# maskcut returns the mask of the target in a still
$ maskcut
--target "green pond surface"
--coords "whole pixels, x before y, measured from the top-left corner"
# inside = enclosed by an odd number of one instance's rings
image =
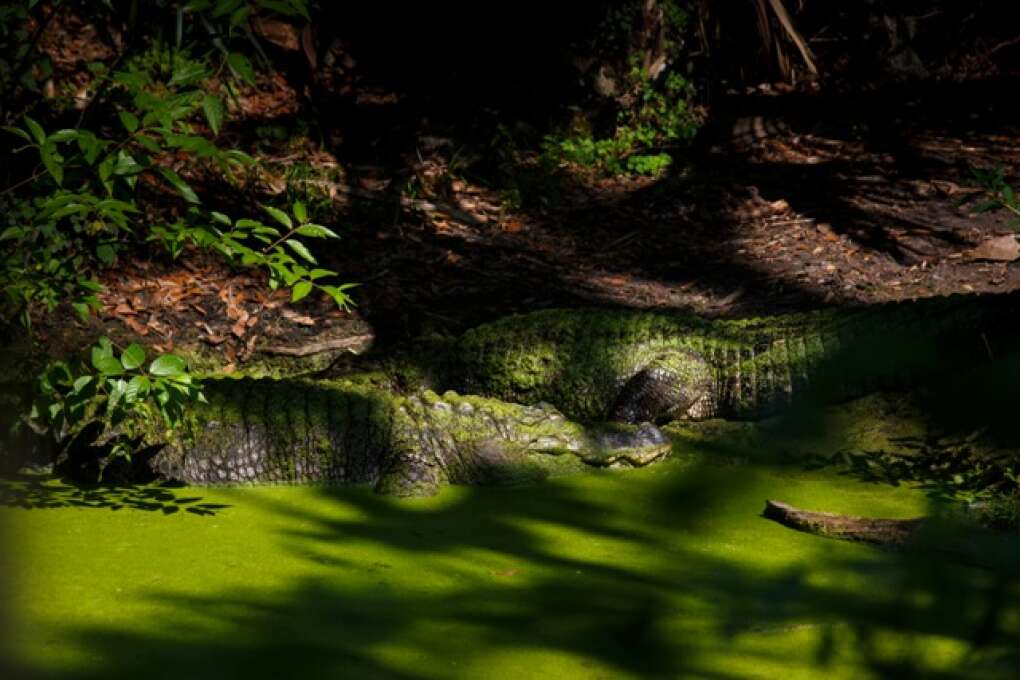
[[[405,500],[380,497],[367,489],[326,487],[192,488],[82,491],[53,480],[28,490],[8,487],[0,517],[4,534],[2,611],[7,677],[102,678],[683,678],[1016,677],[1020,620],[1016,586],[999,572],[798,533],[760,517],[765,499],[774,497],[807,508],[873,516],[908,517],[928,512],[928,500],[915,489],[871,484],[795,466],[708,463],[679,459],[638,471],[600,472],[514,488],[448,488],[436,498]]]

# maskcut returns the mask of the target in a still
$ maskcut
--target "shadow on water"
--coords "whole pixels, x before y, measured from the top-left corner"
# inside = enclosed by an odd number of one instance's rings
[[[0,479],[0,505],[28,509],[79,508],[108,509],[114,511],[125,509],[158,512],[168,515],[183,511],[197,515],[215,515],[218,511],[231,506],[223,504],[203,502],[203,497],[178,495],[179,484],[163,483],[143,486],[88,484],[61,481],[45,475],[27,474],[16,474]]]
[[[285,496],[230,494],[278,520],[278,550],[310,567],[278,589],[239,586],[220,591],[175,592],[150,590],[145,597],[161,614],[141,627],[101,624],[64,629],[67,641],[103,661],[101,669],[66,669],[57,678],[458,677],[676,677],[729,678],[827,673],[855,668],[851,677],[1010,677],[1020,646],[1018,560],[980,569],[918,553],[885,552],[794,533],[756,516],[762,483],[724,468],[695,465],[647,480],[637,491],[622,490],[615,475],[604,475],[591,484],[557,480],[528,489],[461,489],[437,502],[401,501],[375,496],[363,490],[316,489],[314,502],[294,503]],[[932,655],[933,640],[949,649]]]

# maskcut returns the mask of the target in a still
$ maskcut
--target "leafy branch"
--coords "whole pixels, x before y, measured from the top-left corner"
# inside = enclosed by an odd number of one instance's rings
[[[74,367],[63,361],[53,363],[36,380],[36,397],[28,420],[35,428],[51,432],[57,441],[66,440],[92,423],[100,425],[96,440],[111,446],[110,458],[120,456],[131,459],[131,440],[135,438],[135,425],[150,422],[154,414],[159,414],[167,428],[175,429],[182,420],[184,405],[191,402],[207,403],[200,383],[188,371],[185,361],[174,354],[162,354],[146,365],[146,352],[140,345],[133,343],[119,352],[108,338],[103,337],[90,349],[88,365],[82,362]]]

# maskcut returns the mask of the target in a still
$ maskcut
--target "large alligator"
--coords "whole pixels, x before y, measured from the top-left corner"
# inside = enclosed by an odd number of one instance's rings
[[[1020,292],[1000,295],[961,295],[840,310],[831,310],[738,320],[709,320],[689,314],[616,311],[545,311],[507,318],[470,331],[453,345],[440,379],[445,386],[519,403],[552,402],[569,417],[585,421],[617,420],[631,422],[711,418],[755,419],[771,415],[795,402],[834,403],[880,390],[909,388],[924,380],[968,370],[1020,348]]]
[[[149,463],[166,477],[198,484],[230,484],[260,482],[345,482],[374,484],[378,491],[401,496],[433,494],[442,483],[499,483],[533,479],[594,467],[641,467],[670,453],[670,442],[654,425],[585,427],[565,419],[552,405],[526,406],[449,392],[441,396],[428,391],[410,397],[346,381],[258,380],[222,379],[207,384],[211,405],[191,411],[181,428]],[[154,430],[150,442],[166,442],[164,434]]]
[[[182,430],[152,462],[164,475],[196,484],[273,481],[374,482],[381,491],[404,494],[432,492],[442,482],[466,483],[553,473],[590,466],[642,465],[665,456],[669,444],[653,424],[677,418],[761,418],[797,402],[834,403],[874,391],[913,386],[923,379],[955,374],[1016,350],[1019,293],[993,296],[957,296],[849,310],[813,312],[742,320],[708,320],[688,314],[593,310],[536,312],[481,326],[454,340],[375,364],[382,371],[334,380],[301,378],[208,380],[213,406],[195,406]],[[633,426],[583,426],[613,421]]]

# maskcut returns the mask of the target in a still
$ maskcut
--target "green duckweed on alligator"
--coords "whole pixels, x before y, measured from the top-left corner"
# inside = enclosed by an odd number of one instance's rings
[[[738,320],[710,320],[688,314],[593,310],[540,312],[507,318],[469,331],[453,345],[444,378],[452,388],[520,403],[552,402],[569,417],[584,421],[617,420],[630,422],[709,418],[758,419],[773,414],[793,403],[835,403],[880,390],[909,388],[926,379],[979,366],[1018,349],[1020,293],[997,295],[960,295],[844,310],[831,310]]]
[[[586,427],[570,421],[550,405],[526,406],[448,392],[440,396],[428,391],[407,397],[342,381],[222,379],[208,383],[209,405],[192,410],[181,429],[167,441],[160,431],[151,432],[150,444],[166,444],[146,463],[166,478],[197,484],[328,482],[369,483],[382,493],[402,496],[435,494],[441,484],[484,484],[521,482],[596,467],[641,467],[669,454],[670,442],[654,425]]]
[[[150,462],[164,476],[195,484],[321,481],[371,483],[380,491],[404,495],[433,493],[440,484],[515,481],[599,466],[641,466],[667,455],[670,443],[654,425],[673,419],[761,419],[793,403],[839,403],[871,392],[913,386],[920,380],[985,364],[1017,347],[1016,316],[1020,293],[994,296],[964,296],[882,305],[856,310],[824,311],[740,320],[709,320],[688,314],[593,310],[549,310],[500,320],[413,354],[376,363],[377,372],[352,374],[340,379],[209,379],[210,405],[193,406],[182,431],[168,440],[162,433],[150,432],[149,444],[168,444]]]

